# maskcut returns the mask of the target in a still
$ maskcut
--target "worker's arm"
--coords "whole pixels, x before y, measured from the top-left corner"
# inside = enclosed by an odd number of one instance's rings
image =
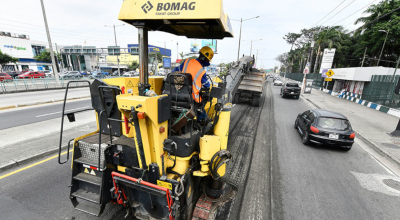
[[[202,87],[206,88],[210,88],[210,84],[207,77],[207,74],[205,73],[202,78],[201,80],[202,86]]]
[[[183,61],[181,64],[173,69],[172,72],[182,72],[183,71],[183,67],[185,62]]]

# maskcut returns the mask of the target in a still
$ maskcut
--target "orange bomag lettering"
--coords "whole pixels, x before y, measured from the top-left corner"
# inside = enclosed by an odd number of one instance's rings
[[[158,3],[157,7],[157,11],[163,11],[161,10],[168,11],[176,11],[191,10],[195,10],[196,6],[195,7],[196,2],[189,2],[191,3],[186,2],[182,3],[182,4],[178,2],[174,2],[170,3],[166,2],[168,3]]]

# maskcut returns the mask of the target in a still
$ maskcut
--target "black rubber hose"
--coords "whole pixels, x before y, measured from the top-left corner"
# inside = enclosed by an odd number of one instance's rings
[[[137,113],[133,106],[131,112],[132,121],[134,124],[136,133],[136,137],[139,149],[139,152],[142,164],[142,168],[145,170],[147,170],[148,167],[147,166],[145,157],[144,152],[143,146],[140,129],[139,122],[137,115]]]

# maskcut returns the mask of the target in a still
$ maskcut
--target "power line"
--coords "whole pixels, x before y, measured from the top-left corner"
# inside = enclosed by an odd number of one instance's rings
[[[321,24],[321,25],[332,19],[334,17],[345,9],[349,6],[355,1],[357,0],[354,0],[347,5],[334,15],[327,20]]]
[[[38,31],[43,31],[43,30],[31,28],[19,26],[6,24],[0,23],[0,25],[12,26],[13,27],[28,29]],[[113,40],[111,36],[107,37],[102,37],[90,36],[90,38],[99,39],[110,38],[108,39]],[[78,36],[78,37],[82,35],[76,35],[69,33],[67,34],[73,36]],[[59,31],[55,31],[52,33],[56,32],[56,33]],[[66,34],[64,33],[58,33],[61,34]],[[83,35],[87,35],[89,34],[85,34]]]
[[[369,6],[376,1],[378,0],[373,0],[372,2],[358,10],[345,18],[339,21],[332,25],[335,25],[343,21],[344,20],[345,20],[355,14],[367,7]]]
[[[390,14],[394,13],[396,11],[400,10],[400,7],[397,8],[379,17],[372,21],[365,24],[358,28],[354,29],[355,30],[348,32],[351,33],[365,26],[373,23],[385,17]]]
[[[342,4],[347,0],[344,0],[338,5],[330,12],[328,14],[315,24],[314,23],[313,27],[316,25],[328,16],[334,11]]]
[[[88,39],[70,37],[63,35],[52,34],[52,36],[56,36],[61,37],[73,39],[85,40],[98,41],[105,42],[109,42],[112,40],[104,40]],[[9,28],[8,29],[20,32],[22,32],[21,30]],[[29,32],[32,33],[42,35],[46,35],[46,34],[35,32]]]
[[[39,25],[35,24],[27,23],[16,21],[0,18],[0,20],[8,21],[9,22],[13,22],[17,23],[31,26],[35,26],[43,28],[45,27],[43,25]],[[86,35],[91,35],[84,32],[77,31],[73,31],[64,29],[56,28],[49,28],[52,30],[57,30],[64,31],[70,33],[72,32],[85,34]],[[98,36],[102,36],[105,37],[110,38],[111,34],[110,36],[106,35],[102,34],[104,35],[95,34]],[[126,38],[118,38],[120,39],[129,40]],[[21,28],[25,28],[27,27],[23,27]],[[76,25],[75,27],[77,27]],[[27,29],[29,29],[28,27]]]

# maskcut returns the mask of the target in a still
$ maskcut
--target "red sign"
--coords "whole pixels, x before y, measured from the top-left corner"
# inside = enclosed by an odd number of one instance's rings
[[[176,63],[178,63],[182,62],[182,59],[176,59]]]

